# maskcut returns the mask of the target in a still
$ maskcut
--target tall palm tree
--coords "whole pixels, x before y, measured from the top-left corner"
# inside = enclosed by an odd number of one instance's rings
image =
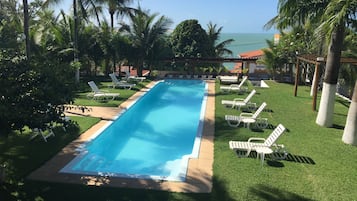
[[[24,29],[25,41],[25,45],[27,60],[31,59],[30,58],[30,48],[29,31],[29,19],[28,6],[28,2],[27,0],[23,0],[23,7],[24,23]]]
[[[322,126],[327,127],[331,127],[333,123],[334,104],[335,98],[336,88],[340,66],[340,62],[341,54],[344,38],[345,31],[346,27],[350,26],[351,18],[355,17],[354,18],[354,22],[356,20],[357,0],[333,0],[327,5],[326,10],[323,16],[323,21],[321,25],[321,28],[327,29],[331,34],[330,44],[328,50],[324,80],[322,92],[319,109],[316,121],[316,123]]]
[[[299,25],[303,25],[309,22],[315,23],[320,22],[321,26],[318,30],[323,30],[330,35],[329,45],[322,93],[319,110],[316,121],[317,124],[327,127],[331,127],[333,123],[334,102],[338,75],[340,64],[341,50],[344,39],[345,28],[350,26],[349,23],[356,21],[355,16],[356,18],[357,0],[324,0],[318,1],[302,0],[298,1],[292,0],[279,0],[279,14],[266,24],[269,26],[276,25],[278,29],[283,29]]]
[[[132,14],[132,13],[135,9],[128,7],[129,4],[133,2],[133,0],[97,0],[99,4],[100,3],[103,4],[107,4],[110,17],[110,21],[112,30],[114,29],[114,18],[115,14],[120,15],[127,15]]]
[[[208,29],[207,32],[209,40],[209,42],[214,52],[212,56],[217,57],[221,57],[225,55],[233,55],[233,52],[230,50],[225,47],[234,41],[234,39],[228,39],[221,42],[217,44],[220,35],[223,28],[224,27],[217,27],[217,24],[212,24],[212,22],[209,22],[208,26],[207,24]]]
[[[110,21],[111,33],[111,37],[112,39],[114,34],[115,36],[114,29],[114,17],[116,13],[118,16],[133,15],[133,12],[136,10],[127,6],[131,3],[132,3],[133,0],[96,0],[98,4],[107,4],[109,15],[110,13]],[[117,61],[116,54],[114,53],[112,54],[113,58],[113,69],[115,69]],[[119,74],[121,73],[120,70],[121,70],[119,67]]]
[[[130,16],[130,25],[128,26],[130,38],[131,38],[133,48],[136,55],[136,59],[135,64],[137,68],[138,75],[141,76],[144,63],[149,57],[154,49],[155,46],[166,33],[171,25],[172,21],[164,16],[160,16],[156,21],[158,14],[150,14],[149,11],[144,11],[139,7],[137,12],[133,15]]]
[[[357,126],[356,128],[357,122],[357,80],[355,83],[353,97],[352,95],[352,100],[351,104],[349,108],[348,114],[344,131],[342,139],[342,141],[346,143],[347,144],[349,144],[357,146]]]
[[[73,48],[74,65],[79,66],[75,64],[78,62],[78,36],[79,20],[80,18],[79,13],[81,14],[84,19],[87,19],[87,12],[88,7],[95,6],[95,2],[92,0],[73,0],[73,9],[74,25]],[[44,2],[44,6],[48,6],[50,4],[57,4],[62,0],[47,0]],[[79,75],[80,69],[78,68],[77,67],[75,75],[75,79],[78,84],[79,81]],[[80,11],[80,13],[78,10],[79,7]]]

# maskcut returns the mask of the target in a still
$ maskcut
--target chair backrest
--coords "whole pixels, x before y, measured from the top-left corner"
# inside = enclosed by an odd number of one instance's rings
[[[91,88],[94,93],[96,93],[100,91],[96,84],[95,85],[94,81],[89,81],[88,84]]]
[[[253,97],[256,92],[256,90],[252,90],[250,93],[244,100],[245,103],[248,103],[251,98]]]
[[[238,84],[238,88],[241,88],[247,79],[248,77],[247,76],[243,76],[243,78],[239,85]]]
[[[253,118],[257,118],[262,111],[263,111],[267,104],[265,103],[267,102],[263,102],[260,106],[252,116]]]
[[[119,81],[115,75],[116,74],[112,73],[108,75],[111,77],[109,78],[111,78],[113,83],[118,83]]]
[[[264,144],[264,145],[269,147],[273,145],[280,136],[281,135],[283,134],[286,129],[282,124],[279,124],[273,131],[270,135],[265,141],[263,144]]]
[[[125,70],[124,73],[125,71],[125,79],[128,79],[130,76],[130,74],[129,70]]]

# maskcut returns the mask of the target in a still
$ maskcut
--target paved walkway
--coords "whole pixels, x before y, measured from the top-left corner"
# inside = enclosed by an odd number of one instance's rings
[[[116,108],[100,107],[90,107],[92,110],[84,112],[77,110],[77,115],[81,115],[99,117],[103,119],[98,123],[84,133],[76,140],[71,143],[55,156],[38,169],[29,175],[28,179],[54,182],[82,184],[100,186],[123,187],[162,190],[174,192],[209,193],[212,189],[213,164],[214,142],[214,122],[215,100],[215,86],[214,81],[208,81],[208,94],[205,119],[200,149],[198,158],[190,158],[185,182],[178,182],[144,179],[133,179],[114,177],[85,175],[61,173],[59,171],[77,155],[76,149],[84,142],[88,141],[90,137],[126,108],[135,100],[144,94],[155,83],[150,83],[147,87],[136,93],[125,102]],[[76,110],[71,110],[71,115],[76,115]]]

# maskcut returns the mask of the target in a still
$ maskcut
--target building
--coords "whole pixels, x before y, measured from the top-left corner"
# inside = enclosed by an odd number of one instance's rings
[[[252,78],[256,77],[261,79],[268,78],[268,73],[265,65],[256,63],[257,62],[238,62],[231,71],[233,73],[237,73],[242,74],[240,73],[247,74],[248,74],[250,78]],[[260,59],[264,56],[264,52],[261,50],[252,50],[254,51],[250,51],[239,54],[238,57],[243,58],[256,58]]]

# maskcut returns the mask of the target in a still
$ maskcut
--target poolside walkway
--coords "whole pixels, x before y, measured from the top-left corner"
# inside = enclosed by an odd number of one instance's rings
[[[30,174],[27,179],[53,182],[82,184],[86,185],[105,186],[148,189],[161,190],[174,192],[197,193],[210,193],[212,188],[214,142],[214,129],[215,121],[214,117],[215,107],[215,80],[208,80],[208,94],[204,125],[199,154],[199,158],[193,158],[189,160],[187,174],[185,182],[177,182],[157,180],[125,178],[102,176],[83,175],[63,173],[58,172],[77,155],[76,149],[84,142],[88,141],[92,135],[93,135],[110,121],[114,119],[121,112],[151,88],[155,82],[150,83],[147,87],[136,93],[125,102],[118,107],[114,108],[102,107],[92,107],[90,111],[81,112],[70,111],[70,115],[81,115],[99,117],[103,119],[98,123],[84,133],[76,140],[71,143],[60,152],[41,167]]]

